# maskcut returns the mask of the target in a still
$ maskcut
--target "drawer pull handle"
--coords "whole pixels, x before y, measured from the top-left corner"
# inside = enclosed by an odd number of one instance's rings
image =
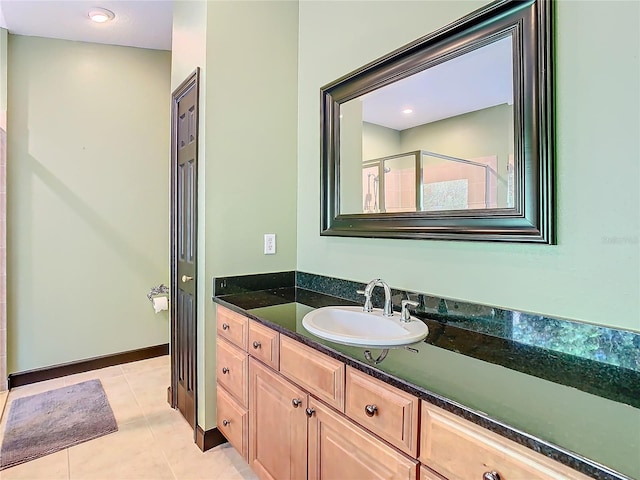
[[[365,412],[367,416],[372,417],[377,413],[378,407],[375,405],[366,405],[365,408]],[[488,480],[490,479],[485,479]],[[498,480],[500,479],[495,479]]]
[[[490,471],[492,472],[485,472],[482,477],[482,480],[501,480],[501,477],[499,473],[495,471]]]
[[[229,369],[227,367],[223,367],[222,369],[222,373],[225,374],[229,373]]]
[[[292,404],[294,408],[298,408],[302,403],[303,402],[299,399],[296,398],[292,399]]]
[[[257,349],[261,347],[261,343],[258,341],[254,341],[253,344],[252,343],[254,349]]]
[[[306,415],[310,418],[314,415],[315,411],[315,409],[310,408],[306,408],[305,413],[306,411]]]
[[[222,324],[222,329],[224,330],[228,330],[229,328],[229,324],[225,323]]]
[[[222,423],[223,423],[223,427],[224,425],[225,427],[229,425],[231,422],[229,420],[225,419],[224,419]]]

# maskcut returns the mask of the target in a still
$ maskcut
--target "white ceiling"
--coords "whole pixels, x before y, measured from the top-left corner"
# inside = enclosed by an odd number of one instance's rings
[[[506,103],[511,104],[513,100],[512,38],[509,36],[430,68],[365,95],[356,100],[362,101],[362,113],[364,121],[380,125],[400,131],[420,125]],[[413,109],[412,113],[406,114],[401,111],[408,108]]]
[[[136,47],[163,50],[171,50],[171,40],[173,5],[173,0],[0,0],[0,26],[7,29],[13,34]],[[110,22],[99,24],[89,20],[88,13],[93,7],[105,8],[114,12],[115,18]]]

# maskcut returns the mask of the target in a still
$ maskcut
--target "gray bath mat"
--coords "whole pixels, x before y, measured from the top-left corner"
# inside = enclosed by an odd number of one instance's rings
[[[91,380],[77,384],[14,400],[10,406],[0,454],[0,470],[7,468],[56,452],[77,444],[117,431],[117,424],[103,388],[99,380]]]

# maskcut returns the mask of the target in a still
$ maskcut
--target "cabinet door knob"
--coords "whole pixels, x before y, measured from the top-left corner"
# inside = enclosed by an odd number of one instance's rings
[[[315,412],[315,409],[310,408],[306,408],[305,413],[306,411],[306,414],[309,418],[313,416]]]
[[[222,329],[224,330],[228,330],[229,329],[229,325],[227,323],[223,323],[222,325]]]
[[[294,408],[298,408],[302,403],[303,402],[299,399],[296,398],[292,399],[292,404]]]
[[[252,343],[254,349],[257,349],[261,347],[261,343],[258,341],[254,341],[253,344]]]
[[[499,473],[495,471],[490,471],[492,472],[485,472],[482,477],[482,480],[501,480],[501,477]]]
[[[222,369],[222,373],[225,374],[226,374],[230,371],[229,370],[227,367],[223,367]]]
[[[222,423],[223,423],[223,427],[224,425],[225,427],[229,425],[231,422],[229,420],[225,419],[224,419]]]
[[[375,405],[366,405],[365,408],[365,412],[367,416],[372,417],[377,413],[378,407]]]

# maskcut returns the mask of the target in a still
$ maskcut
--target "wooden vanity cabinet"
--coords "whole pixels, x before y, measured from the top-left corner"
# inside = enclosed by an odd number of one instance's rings
[[[491,478],[502,480],[587,480],[589,477],[488,430],[451,413],[422,401],[420,440],[420,461],[448,480],[480,480]]]
[[[308,480],[362,480],[417,480],[418,461],[408,457],[372,435],[348,419],[312,397],[309,402],[309,407],[312,414],[309,420]]]
[[[449,412],[430,404],[387,384],[259,323],[218,305],[217,332],[218,428],[238,451],[262,480],[418,480],[485,480],[492,477],[507,480],[587,480],[587,476]]]
[[[334,408],[344,406],[345,364],[286,337],[280,337],[280,372],[276,372],[253,357],[249,361],[249,462],[256,475],[263,480],[295,480],[307,478],[317,480],[378,480],[416,480],[418,463],[359,426]],[[389,411],[383,401],[379,402],[384,412]],[[325,401],[331,402],[332,406],[326,405]]]
[[[248,318],[217,305],[217,330],[218,336],[216,344],[217,411],[216,422],[219,430],[242,456],[248,462],[248,356],[246,350],[248,335]]]

